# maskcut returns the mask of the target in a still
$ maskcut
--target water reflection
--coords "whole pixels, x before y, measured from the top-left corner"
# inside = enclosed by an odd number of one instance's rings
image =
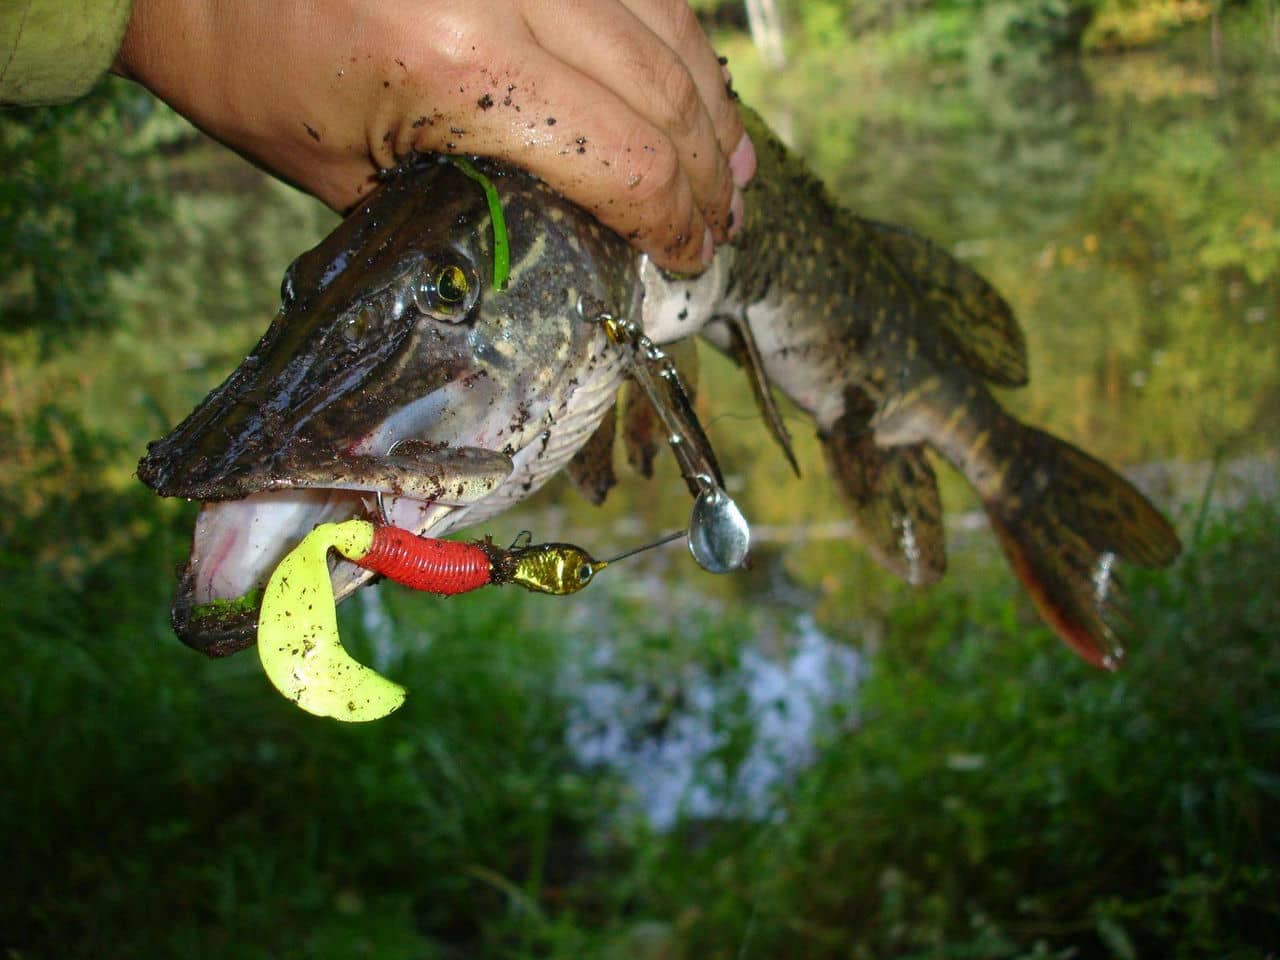
[[[755,68],[748,50],[737,50],[735,75],[745,98],[792,131],[793,142],[846,204],[870,216],[906,224],[942,242],[987,273],[1012,302],[1027,330],[1032,364],[1031,386],[1010,399],[1024,414],[1122,464],[1171,457],[1192,460],[1269,448],[1280,431],[1280,169],[1273,154],[1280,132],[1280,61],[1243,23],[1224,38],[1218,63],[1203,31],[1188,31],[1162,52],[1066,61],[971,51],[965,64],[884,75],[858,55],[828,63],[820,50],[795,58],[792,70],[774,76]]]
[[[702,819],[729,817],[768,818],[774,814],[776,792],[812,759],[818,742],[850,723],[857,687],[866,667],[861,653],[820,631],[812,614],[774,608],[754,619],[754,628],[723,664],[695,656],[673,664],[639,655],[635,637],[598,626],[620,598],[602,591],[574,612],[578,624],[561,678],[570,707],[566,739],[576,760],[589,767],[603,767],[620,776],[631,788],[635,807],[656,829],[669,829],[682,817]],[[664,590],[664,607],[677,620],[692,621],[695,610],[706,613],[706,599],[692,590]]]

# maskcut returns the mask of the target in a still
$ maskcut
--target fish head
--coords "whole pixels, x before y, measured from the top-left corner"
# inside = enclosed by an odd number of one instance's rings
[[[640,307],[635,257],[621,240],[531,176],[492,164],[483,168],[499,196],[510,245],[510,273],[504,290],[494,289],[495,234],[482,186],[450,161],[422,159],[392,176],[320,244],[294,261],[283,279],[280,310],[249,357],[170,434],[150,444],[137,475],[159,494],[201,501],[189,560],[180,577],[173,608],[173,626],[185,643],[215,656],[251,645],[256,627],[256,599],[276,565],[316,524],[363,517],[434,536],[497,513],[541,484],[584,442],[611,402],[623,370],[590,312],[598,308],[628,315]],[[373,575],[352,563],[339,562],[332,575],[337,598],[347,597]]]

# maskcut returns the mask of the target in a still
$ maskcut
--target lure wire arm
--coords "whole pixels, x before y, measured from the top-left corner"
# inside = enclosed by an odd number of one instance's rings
[[[657,540],[624,552],[605,561],[597,561],[597,567],[603,567],[646,551],[680,540],[688,537],[688,529],[682,529]]]
[[[718,487],[723,488],[723,477],[712,447],[697,417],[679,374],[670,358],[647,337],[633,321],[618,318],[607,311],[602,311],[592,319],[602,326],[610,342],[622,349],[629,371],[648,397],[668,433],[668,440],[691,492],[695,496],[707,489],[701,478],[708,478]]]
[[[745,564],[750,545],[750,527],[737,505],[724,489],[724,480],[712,447],[698,419],[674,364],[632,321],[616,317],[601,305],[580,299],[577,307],[582,316],[601,325],[609,341],[621,349],[630,373],[645,392],[668,433],[668,440],[694,501],[688,533],[689,550],[698,564],[708,572],[725,573],[738,569]]]

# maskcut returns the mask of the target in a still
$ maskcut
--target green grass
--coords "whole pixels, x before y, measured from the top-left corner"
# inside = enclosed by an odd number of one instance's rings
[[[862,695],[863,728],[833,743],[781,804],[785,815],[773,829],[729,827],[696,851],[673,848],[653,872],[666,904],[697,903],[700,911],[688,932],[692,955],[787,957],[1259,956],[1280,937],[1277,846],[1280,809],[1280,660],[1277,656],[1280,552],[1275,509],[1254,507],[1213,526],[1171,574],[1134,576],[1135,614],[1142,636],[1124,673],[1106,678],[1070,660],[1029,617],[1026,602],[1008,585],[968,596],[949,586],[893,613],[888,639]]]
[[[118,492],[85,484],[29,515],[10,503],[3,526],[3,751],[1,944],[15,957],[438,957],[1257,956],[1278,938],[1276,836],[1280,835],[1280,673],[1277,509],[1256,506],[1211,523],[1171,573],[1132,577],[1141,636],[1127,670],[1115,678],[1085,669],[1047,635],[989,551],[965,550],[966,576],[887,607],[884,641],[858,707],[859,725],[821,745],[816,764],[777,795],[769,822],[690,822],[659,836],[624,814],[623,788],[605,772],[576,769],[563,741],[570,692],[557,679],[570,641],[530,598],[506,590],[443,602],[388,589],[379,592],[395,630],[399,654],[386,670],[412,691],[406,708],[380,724],[350,727],[305,716],[270,691],[252,655],[211,663],[182,648],[167,630],[168,570],[181,554],[191,514],[134,489]],[[679,641],[680,656],[731,665],[753,622],[748,608]],[[66,423],[68,452],[87,468],[112,452]],[[342,630],[361,658],[372,656],[357,604],[346,606]],[[645,605],[618,603],[618,628],[646,636]],[[675,646],[655,636],[650,657],[668,676]]]
[[[208,664],[176,643],[163,624],[166,603],[153,581],[161,543],[145,541],[89,570],[76,600],[26,578],[6,581],[5,611],[18,616],[4,685],[6,894],[0,928],[20,957],[406,956],[440,942],[463,954],[504,943],[538,942],[540,923],[528,913],[572,861],[588,820],[610,797],[570,768],[560,738],[564,712],[548,681],[552,637],[516,632],[520,613],[506,596],[485,604],[452,604],[430,627],[433,642],[394,671],[413,690],[410,702],[395,718],[369,728],[316,722],[268,690],[253,656]],[[358,623],[346,617],[346,633],[360,650]],[[110,592],[105,581],[118,572],[121,582]]]

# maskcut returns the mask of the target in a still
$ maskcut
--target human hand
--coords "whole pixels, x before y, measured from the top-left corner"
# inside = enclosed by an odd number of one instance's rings
[[[727,91],[722,68],[684,0],[240,0],[137,0],[115,70],[143,84],[211,135],[341,211],[349,208],[376,185],[375,175],[413,150],[494,156],[528,169],[629,240],[667,270],[696,273],[742,221],[742,188],[754,173],[755,155]]]

